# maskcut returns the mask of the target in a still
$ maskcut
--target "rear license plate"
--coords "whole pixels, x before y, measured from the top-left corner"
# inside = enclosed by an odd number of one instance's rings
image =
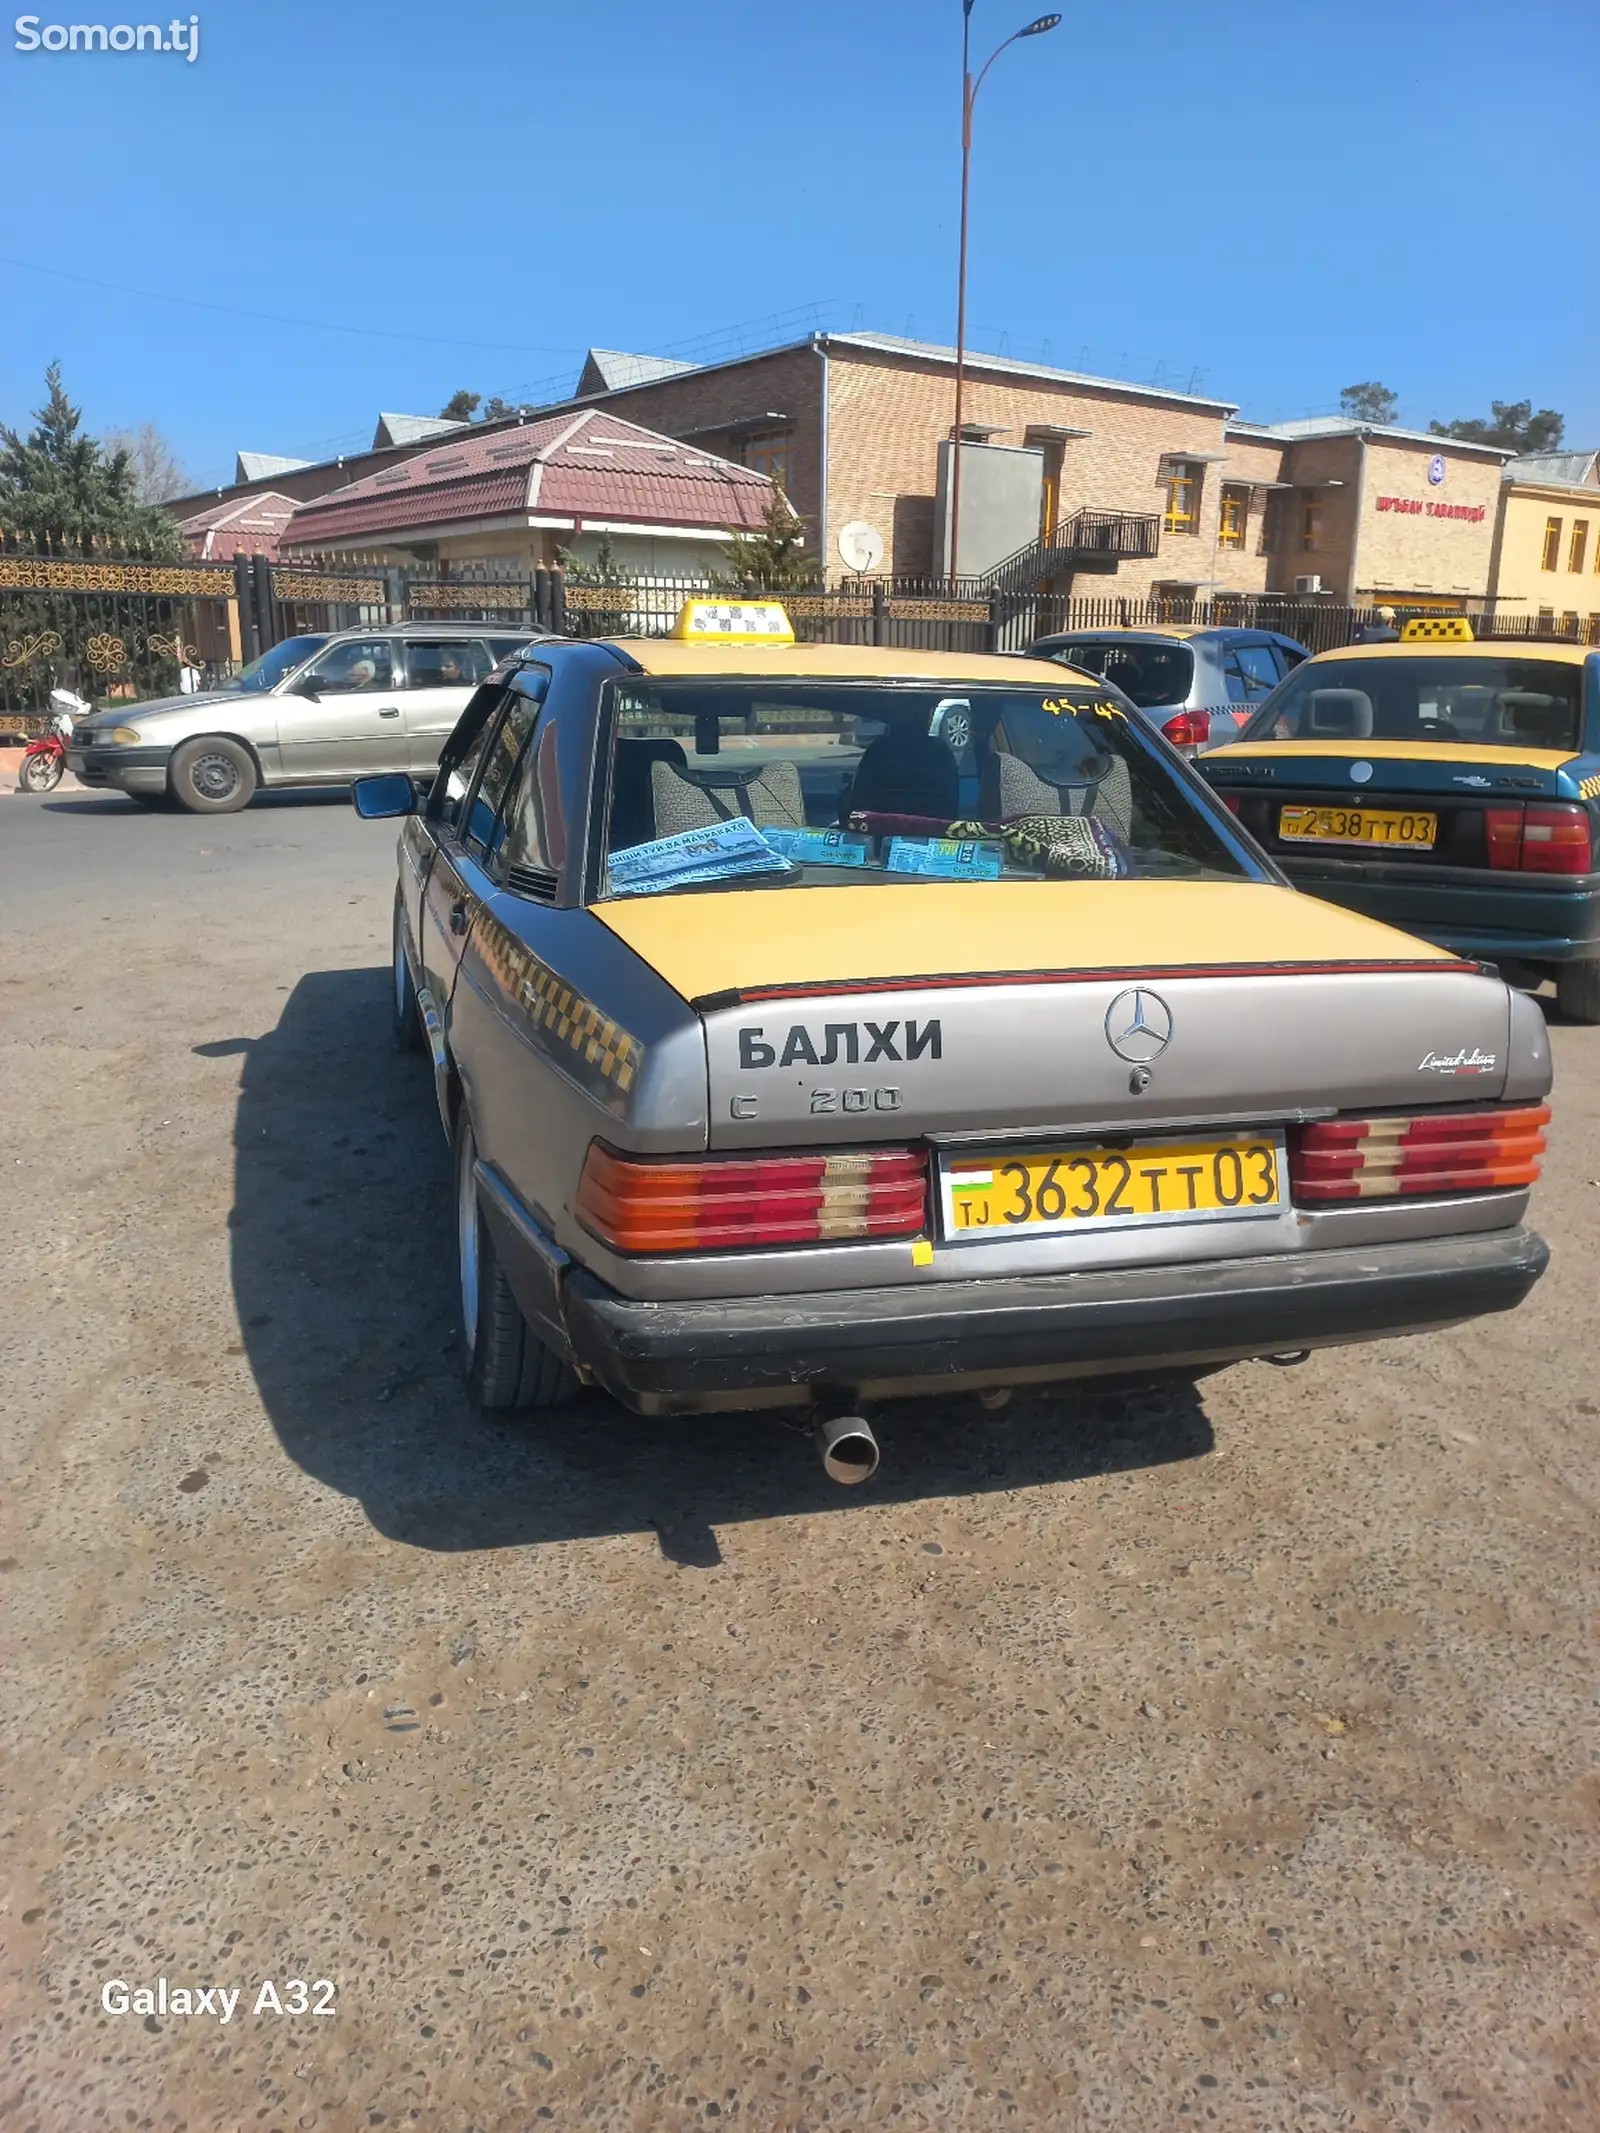
[[[1431,849],[1437,838],[1437,817],[1435,813],[1331,806],[1284,805],[1280,811],[1279,838],[1285,841],[1312,841],[1345,844],[1384,844]]]
[[[1151,1141],[1120,1150],[1081,1148],[942,1157],[940,1179],[943,1236],[952,1240],[997,1241],[1017,1234],[1261,1217],[1284,1207],[1283,1136],[1272,1134],[1175,1142]]]

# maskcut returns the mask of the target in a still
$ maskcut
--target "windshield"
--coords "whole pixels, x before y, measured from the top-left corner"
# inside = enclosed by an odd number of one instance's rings
[[[234,690],[255,693],[266,692],[328,642],[325,635],[302,635],[285,639],[247,665],[229,685]]]
[[[755,682],[610,683],[612,722],[605,896],[652,894],[710,886],[779,887],[913,881],[1249,877],[1253,870],[1220,824],[1105,691],[1063,680],[1062,690],[969,688],[957,694],[923,686]]]
[[[1169,642],[1115,642],[1086,640],[1050,646],[1046,656],[1106,678],[1142,710],[1185,704],[1193,686],[1195,658],[1187,645]]]
[[[1436,658],[1407,656],[1317,660],[1297,668],[1243,730],[1242,740],[1382,740],[1575,751],[1580,742],[1582,666],[1537,658],[1442,654]]]

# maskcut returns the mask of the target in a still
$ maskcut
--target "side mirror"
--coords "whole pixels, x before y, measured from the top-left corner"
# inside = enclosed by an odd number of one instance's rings
[[[405,772],[364,777],[356,780],[352,787],[352,800],[358,815],[367,820],[391,819],[409,815],[417,811],[418,799],[412,780]]]
[[[316,676],[307,674],[294,683],[292,693],[314,701],[319,700],[322,689],[322,685]]]

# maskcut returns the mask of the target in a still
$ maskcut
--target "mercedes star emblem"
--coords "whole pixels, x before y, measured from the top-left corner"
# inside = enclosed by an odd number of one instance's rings
[[[1117,1055],[1130,1062],[1144,1064],[1158,1058],[1166,1048],[1172,1036],[1172,1016],[1167,1004],[1157,993],[1144,988],[1124,990],[1114,998],[1107,1012],[1105,1026],[1108,1043]]]

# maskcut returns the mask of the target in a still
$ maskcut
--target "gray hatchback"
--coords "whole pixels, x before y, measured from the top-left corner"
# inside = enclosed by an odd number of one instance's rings
[[[1235,740],[1245,720],[1286,674],[1310,656],[1306,647],[1291,637],[1261,629],[1172,627],[1160,628],[1106,628],[1050,635],[1035,642],[1029,655],[1050,657],[1105,678],[1186,754]]]

